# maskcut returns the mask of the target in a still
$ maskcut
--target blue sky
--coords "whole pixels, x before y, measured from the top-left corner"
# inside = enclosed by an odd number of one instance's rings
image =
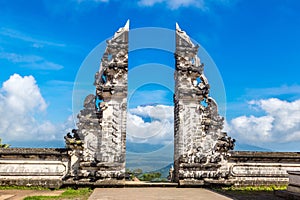
[[[77,73],[82,63],[89,53],[100,43],[111,37],[115,31],[130,18],[130,29],[149,27],[157,27],[175,30],[175,22],[206,50],[216,64],[224,83],[226,94],[226,130],[242,144],[254,145],[277,151],[299,151],[298,145],[300,141],[300,81],[299,77],[300,61],[300,2],[296,0],[188,0],[149,0],[131,1],[109,0],[67,0],[63,1],[41,0],[15,0],[11,1],[0,1],[0,136],[4,141],[13,145],[42,146],[58,146],[63,144],[63,136],[69,128],[73,128],[73,121],[71,117],[73,113],[72,100],[73,85],[76,80]],[[153,114],[161,111],[160,103],[172,107],[171,91],[155,84],[142,87],[137,90],[131,105],[129,103],[131,119],[139,119],[144,128],[146,124],[154,129],[163,124],[173,124],[172,120],[164,115],[155,118]],[[152,51],[138,52],[130,52],[129,68],[148,63],[156,62],[173,67],[174,58],[171,52]],[[156,144],[171,141],[171,127],[164,135],[147,142]],[[158,99],[149,101],[146,95],[156,92]],[[134,110],[136,105],[152,104],[150,106]],[[129,136],[130,142],[141,142]],[[155,119],[149,121],[149,117]]]

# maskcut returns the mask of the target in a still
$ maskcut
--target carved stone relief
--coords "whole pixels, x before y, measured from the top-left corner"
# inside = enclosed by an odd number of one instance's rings
[[[226,132],[222,132],[224,120],[218,113],[218,108],[217,104],[213,98],[209,96],[210,86],[203,72],[204,65],[200,63],[200,58],[197,56],[199,45],[194,45],[186,33],[176,24],[176,47],[175,58],[176,62],[175,79],[175,90],[174,101],[175,107],[174,114],[175,112],[174,149],[174,178],[176,182],[199,181],[200,185],[204,178],[219,179],[228,176],[228,169],[223,170],[221,166],[225,164],[228,155],[228,151],[233,149],[234,145],[234,140],[227,136]]]
[[[107,46],[101,60],[100,69],[96,72],[94,84],[96,88],[95,95],[91,94],[86,97],[84,103],[84,108],[78,115],[78,130],[74,130],[74,137],[70,134],[65,137],[67,146],[70,150],[70,155],[77,155],[78,159],[74,158],[72,163],[71,177],[79,180],[96,182],[108,179],[123,179],[125,175],[125,155],[127,102],[127,82],[128,60],[128,42],[129,20],[125,26],[121,28],[114,34],[113,38],[107,41]],[[75,139],[75,133],[79,138]]]

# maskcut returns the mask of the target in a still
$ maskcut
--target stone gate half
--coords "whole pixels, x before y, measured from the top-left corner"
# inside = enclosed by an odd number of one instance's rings
[[[175,181],[182,185],[187,184],[204,184],[204,181],[209,182],[214,182],[223,181],[230,174],[226,164],[228,155],[228,151],[233,149],[234,144],[234,140],[227,136],[226,132],[222,132],[224,118],[219,116],[217,104],[213,98],[209,96],[210,85],[203,72],[203,65],[197,55],[199,46],[193,44],[188,35],[176,24],[176,41],[175,64],[175,87],[174,102],[175,106],[174,111],[174,176]]]
[[[112,39],[108,40],[106,49],[101,60],[100,69],[95,75],[96,95],[91,94],[86,97],[84,103],[84,109],[79,112],[78,119],[78,130],[74,130],[74,136],[70,135],[66,138],[67,147],[71,149],[70,153],[73,159],[70,173],[70,177],[77,179],[80,182],[93,182],[96,184],[123,184],[125,174],[126,132],[127,100],[127,83],[128,61],[128,42],[129,20],[126,25],[115,33]]]

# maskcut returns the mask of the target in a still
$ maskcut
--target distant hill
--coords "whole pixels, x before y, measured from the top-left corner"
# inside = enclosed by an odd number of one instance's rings
[[[161,174],[161,178],[167,178],[169,175],[169,171],[171,167],[173,164],[173,163],[170,164],[160,169],[159,169],[151,172],[159,172]]]
[[[165,146],[162,144],[157,144],[141,143],[136,143],[128,142],[127,140],[126,145],[126,151],[134,153],[147,153],[159,150],[160,149]]]
[[[42,141],[12,141],[7,143],[10,144],[11,144],[11,148],[17,148],[15,147],[24,148],[65,148],[65,142],[62,138],[62,140]]]
[[[252,145],[239,143],[236,143],[234,150],[237,151],[264,151],[264,152],[268,151],[268,152],[273,150],[265,148],[264,148]]]

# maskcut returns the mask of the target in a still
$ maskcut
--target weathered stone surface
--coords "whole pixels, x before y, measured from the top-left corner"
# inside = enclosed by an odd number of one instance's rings
[[[250,152],[236,151],[232,151],[228,161],[227,165],[230,170],[230,174],[229,179],[232,180],[233,184],[237,186],[245,186],[249,185],[253,186],[260,185],[287,185],[289,180],[288,175],[288,171],[293,170],[300,170],[300,154],[296,152]]]
[[[291,171],[286,172],[288,173],[289,178],[287,190],[281,191],[276,191],[275,193],[276,195],[285,199],[289,199],[298,200],[300,199],[300,171],[295,171],[295,170],[299,170],[299,166],[298,169],[295,168]]]
[[[226,133],[222,132],[224,118],[219,116],[217,104],[213,98],[209,96],[209,92],[210,86],[207,79],[203,73],[203,64],[200,63],[200,59],[197,55],[198,50],[198,46],[193,44],[185,32],[181,30],[176,23],[176,48],[175,57],[176,61],[175,82],[175,89],[174,102],[175,106],[174,115],[175,119],[174,142],[175,143],[174,152],[175,181],[183,183],[197,182],[201,184],[205,177],[206,181],[225,178],[229,175],[229,171],[226,167],[227,157],[229,156],[228,151],[233,149],[234,144],[234,140],[228,137]]]
[[[12,160],[3,160],[5,161],[0,161],[0,176],[4,177],[5,176],[49,176],[50,179],[53,176],[57,176],[59,177],[65,175],[67,172],[67,166],[63,163],[59,161],[43,161],[41,165],[41,161],[27,161],[27,162],[15,160],[11,161]]]
[[[289,185],[292,185],[298,187],[300,191],[300,171],[295,171],[295,169],[291,169],[293,170],[288,171],[289,177]]]
[[[57,188],[61,186],[63,178],[67,175],[69,168],[69,158],[66,149],[46,149],[24,148],[10,148],[6,149],[0,149],[0,185],[9,185],[32,186],[42,186],[52,188]]]
[[[70,133],[66,138],[66,142],[67,146],[70,150],[71,162],[70,178],[79,179],[84,182],[101,182],[106,179],[124,179],[125,175],[126,128],[127,104],[127,83],[128,61],[128,42],[129,20],[124,27],[119,29],[114,35],[112,39],[107,41],[107,46],[102,58],[99,72],[95,73],[95,78],[96,94],[91,94],[86,97],[84,103],[84,108],[78,115],[78,129],[74,133],[73,137]],[[79,137],[74,137],[76,133]]]
[[[288,173],[288,185],[287,190],[277,191],[276,190],[275,195],[281,197],[285,199],[298,200],[300,199],[300,174],[299,167],[297,168],[295,168],[290,171],[286,172]]]

